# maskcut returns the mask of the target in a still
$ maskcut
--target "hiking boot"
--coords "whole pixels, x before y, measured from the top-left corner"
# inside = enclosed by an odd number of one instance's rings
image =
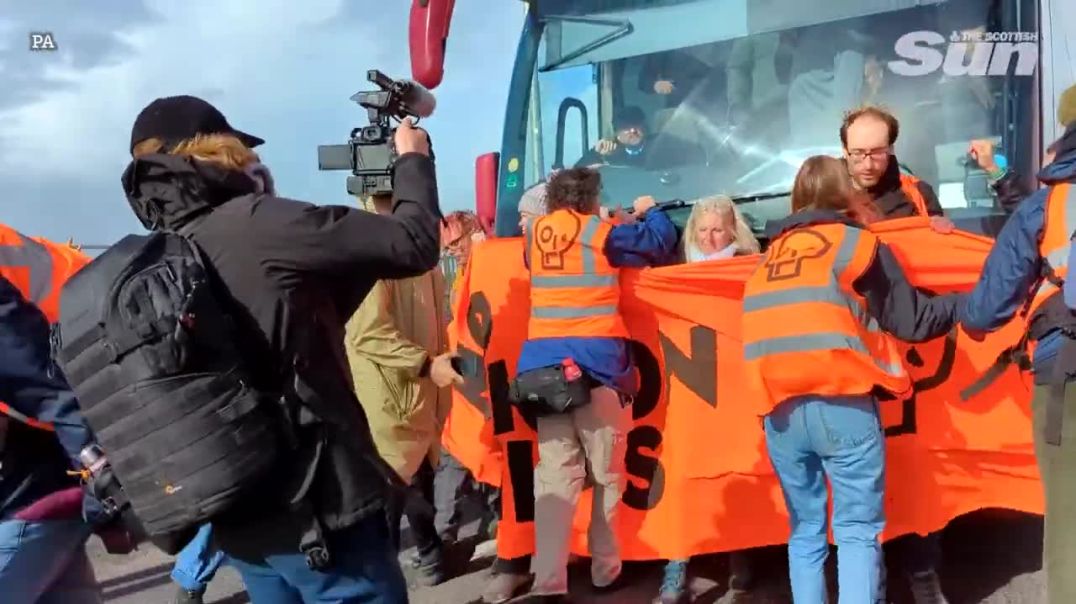
[[[532,575],[525,573],[496,573],[492,578],[488,586],[482,595],[482,604],[504,604],[526,589],[532,579]]]
[[[688,560],[671,560],[665,565],[663,578],[659,593],[651,604],[678,604],[684,600],[686,595],[687,573]]]
[[[179,586],[172,601],[172,604],[203,604],[203,599],[206,589],[204,588],[197,590],[189,590]]]
[[[915,604],[949,604],[942,590],[939,577],[935,571],[927,571],[922,573],[918,573],[910,576],[910,589],[912,593]]]

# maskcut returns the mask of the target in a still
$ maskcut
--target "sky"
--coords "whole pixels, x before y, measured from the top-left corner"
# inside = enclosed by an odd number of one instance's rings
[[[235,127],[267,140],[257,151],[272,170],[280,195],[325,204],[353,204],[345,189],[346,171],[317,171],[317,145],[345,143],[352,128],[367,124],[365,110],[348,99],[354,92],[371,89],[364,76],[373,67],[395,78],[411,77],[407,40],[409,0],[145,0],[72,1],[68,0],[0,0],[0,203],[0,221],[27,234],[88,244],[111,244],[127,233],[143,231],[126,202],[119,180],[129,160],[130,129],[137,112],[156,97],[193,93],[215,104]],[[457,2],[448,46],[444,81],[436,90],[438,111],[422,124],[430,131],[437,160],[442,209],[474,208],[474,160],[479,154],[498,150],[512,64],[524,14],[524,3],[512,0],[465,0]],[[58,49],[52,52],[29,52],[29,32],[50,31]]]

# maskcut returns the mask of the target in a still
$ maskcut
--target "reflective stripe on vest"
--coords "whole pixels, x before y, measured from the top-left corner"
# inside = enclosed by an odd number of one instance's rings
[[[929,216],[929,213],[924,196],[919,188],[920,179],[907,174],[900,173],[900,186],[902,191],[905,196],[911,203],[919,215],[925,217]]]
[[[1045,222],[1042,239],[1039,249],[1040,256],[1046,260],[1053,272],[1059,279],[1064,280],[1067,273],[1067,265],[1071,248],[1071,239],[1076,229],[1076,187],[1069,183],[1052,186],[1048,194],[1045,212]],[[1039,285],[1034,297],[1031,308],[1031,313],[1044,301],[1057,291],[1057,286],[1045,279]]]
[[[556,337],[626,337],[627,331],[619,312],[619,287],[618,270],[609,265],[603,251],[605,239],[612,228],[598,217],[565,210],[559,210],[529,223],[525,231],[528,265],[530,269],[531,305],[529,336],[533,338]]]
[[[743,306],[744,314],[772,308],[813,303],[822,303],[839,307],[843,312],[847,312],[870,333],[881,333],[877,321],[866,313],[862,306],[842,291],[836,275],[845,271],[851,263],[863,232],[859,229],[847,228],[835,258],[834,266],[829,282],[821,286],[804,286],[745,296]],[[745,342],[744,349],[745,360],[755,360],[767,355],[792,352],[804,352],[847,349],[872,358],[880,370],[890,375],[899,376],[904,373],[903,364],[889,362],[874,357],[863,341],[840,332],[808,333],[764,339],[749,343]]]
[[[48,431],[54,431],[54,428],[51,424],[31,418],[15,410],[5,403],[0,402],[0,413],[32,427]]]
[[[60,293],[63,282],[89,261],[80,253],[59,247],[50,248],[51,243],[34,240],[4,225],[0,225],[0,276],[10,282],[27,301],[35,305],[45,316],[50,323],[55,323],[58,319]],[[0,400],[0,413],[32,427],[51,431],[55,429],[49,424],[26,416]]]
[[[586,287],[619,287],[618,278],[615,273],[606,275],[594,274],[596,270],[594,239],[601,224],[599,216],[590,216],[585,222],[578,238],[583,274],[575,275],[534,275],[533,270],[530,281],[532,289],[552,289]],[[618,311],[617,305],[586,306],[578,307],[552,306],[541,306],[533,305],[531,311],[531,317],[543,319],[556,319],[581,318],[616,315]],[[533,231],[528,231],[528,244],[532,243]]]
[[[854,291],[854,283],[870,268],[880,244],[875,234],[843,224],[816,224],[797,228],[778,236],[745,285],[742,329],[746,386],[759,394],[760,413],[769,413],[773,407],[790,398],[806,395],[827,396],[862,395],[880,388],[902,397],[912,386],[896,344],[868,312],[866,301]]]
[[[6,278],[20,290],[26,299],[39,306],[43,303],[53,290],[53,257],[46,246],[6,227],[0,227],[0,274]],[[50,322],[55,322],[56,316],[49,316]]]

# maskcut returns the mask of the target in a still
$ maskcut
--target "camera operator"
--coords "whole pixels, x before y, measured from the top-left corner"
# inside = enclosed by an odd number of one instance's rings
[[[392,215],[380,215],[342,206],[319,206],[262,193],[245,169],[257,159],[252,149],[265,141],[232,128],[223,115],[206,101],[188,95],[156,99],[140,113],[133,127],[130,150],[134,159],[123,175],[124,190],[136,215],[148,229],[174,232],[180,229],[199,246],[219,294],[244,337],[240,344],[257,390],[283,393],[290,420],[280,422],[293,432],[295,448],[279,452],[278,468],[259,491],[213,521],[214,540],[239,570],[253,601],[407,602],[406,585],[389,538],[383,510],[394,473],[377,454],[367,420],[353,392],[344,349],[344,325],[378,279],[412,277],[433,269],[439,260],[439,210],[434,169],[427,134],[405,120],[396,131]],[[327,550],[329,558],[318,561],[305,554],[312,539]]]

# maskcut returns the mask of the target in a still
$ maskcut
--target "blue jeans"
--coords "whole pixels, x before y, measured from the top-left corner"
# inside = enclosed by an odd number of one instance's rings
[[[332,564],[324,573],[307,568],[304,554],[300,552],[268,555],[256,563],[232,557],[228,560],[241,574],[251,601],[260,604],[319,604],[325,602],[340,604],[406,604],[408,600],[407,587],[393,547],[390,542],[387,523],[382,515],[374,514],[350,528],[328,534],[327,538]]]
[[[85,544],[91,533],[91,528],[80,520],[54,520],[35,522],[16,520],[2,520],[0,524],[0,601],[15,603],[62,604],[101,604],[102,596],[85,550]]]
[[[878,601],[883,588],[883,564],[880,536],[885,524],[883,496],[884,490],[885,444],[876,402],[872,397],[816,398],[805,397],[784,402],[765,418],[766,441],[770,459],[779,479],[790,515],[791,533],[788,546],[792,592],[795,604],[825,604],[828,600],[823,567],[829,551],[827,539],[827,477],[833,490],[833,532],[838,548],[838,572],[839,602],[843,604],[860,604]]]
[[[195,536],[176,556],[175,564],[171,575],[174,581],[184,589],[190,591],[204,591],[226,558],[225,554],[213,546],[211,524],[207,523],[202,525]]]

